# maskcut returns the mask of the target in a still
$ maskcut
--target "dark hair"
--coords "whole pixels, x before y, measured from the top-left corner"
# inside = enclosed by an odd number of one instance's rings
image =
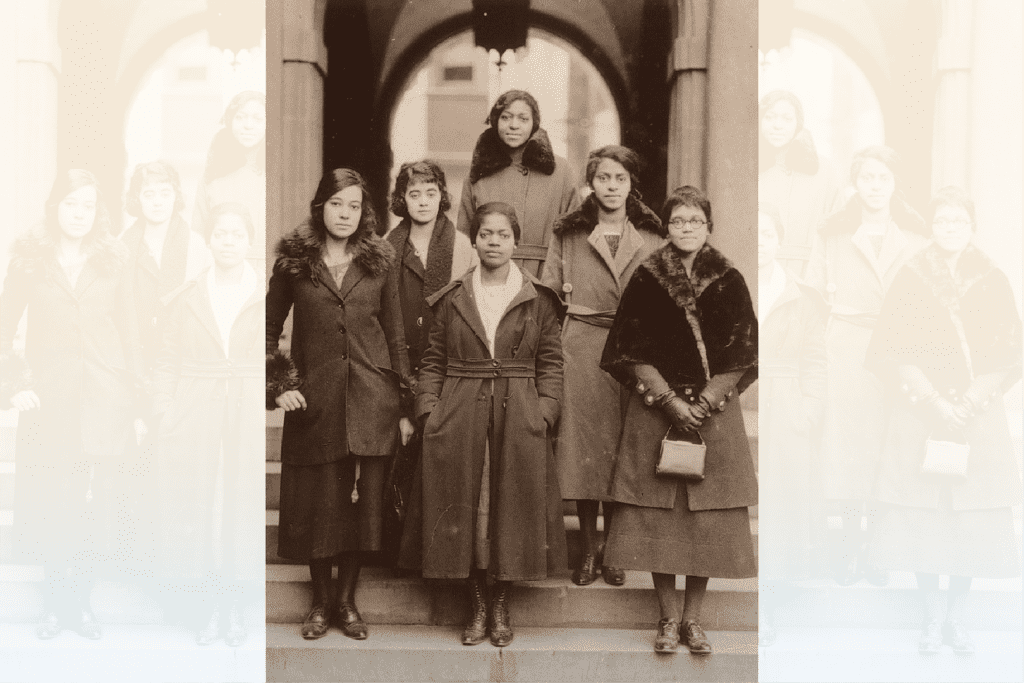
[[[515,209],[510,205],[504,202],[489,202],[478,207],[471,221],[469,235],[471,243],[475,245],[476,240],[483,218],[488,215],[501,215],[507,218],[509,222],[514,235],[516,245],[520,244],[521,230],[516,214]]]
[[[95,187],[97,196],[96,207],[96,213],[93,225],[89,232],[83,239],[84,244],[98,240],[105,236],[111,236],[111,223],[109,214],[102,197],[97,178],[89,171],[82,169],[70,169],[58,173],[55,179],[49,196],[45,204],[45,228],[51,238],[58,239],[62,233],[57,214],[59,205],[67,195],[84,187],[91,186]]]
[[[228,104],[220,122],[224,126],[215,134],[208,151],[206,169],[203,176],[203,182],[208,182],[230,174],[246,165],[246,148],[241,145],[234,136],[232,129],[232,122],[238,111],[251,101],[257,101],[266,109],[266,96],[263,92],[249,90],[236,94]],[[259,163],[265,166],[266,160],[265,144],[258,142]]]
[[[390,201],[390,210],[394,215],[404,219],[409,217],[408,209],[405,199],[405,194],[410,184],[415,182],[434,183],[440,192],[441,198],[438,213],[444,215],[451,207],[451,198],[447,190],[445,174],[439,165],[434,161],[428,159],[420,161],[403,163],[397,176]]]
[[[328,200],[337,193],[351,186],[358,186],[362,194],[362,206],[360,219],[356,229],[349,239],[350,243],[375,233],[377,228],[377,219],[366,182],[358,172],[347,168],[338,168],[325,173],[320,182],[313,199],[310,204],[310,214],[309,223],[321,239],[326,239],[327,230],[324,221],[324,207]]]
[[[531,136],[539,129],[541,120],[540,115],[539,105],[537,101],[528,91],[514,89],[506,92],[499,96],[490,110],[487,121],[492,128],[497,129],[498,120],[503,111],[517,101],[523,101],[529,106],[532,112],[533,122]]]
[[[972,230],[976,230],[976,217],[974,204],[969,194],[962,189],[956,186],[947,186],[938,190],[933,197],[930,203],[928,217],[929,225],[934,222],[935,215],[938,209],[944,206],[948,206],[965,210],[970,218]]]
[[[211,239],[213,231],[219,219],[226,215],[234,215],[241,218],[251,242],[255,241],[255,230],[251,216],[247,207],[242,204],[235,202],[226,202],[215,205],[211,210],[208,221],[206,223],[207,228],[205,238],[208,243]]]
[[[660,217],[664,226],[668,227],[671,215],[677,207],[684,206],[702,210],[705,216],[709,233],[711,233],[713,227],[710,201],[702,190],[693,186],[687,185],[675,189],[666,199],[662,209]]]
[[[812,175],[818,172],[819,161],[811,134],[804,126],[804,114],[801,102],[794,93],[784,90],[775,90],[764,96],[759,104],[758,127],[759,155],[759,171],[763,172],[774,165],[778,154],[783,153],[786,166],[789,170]],[[781,148],[776,148],[770,144],[763,134],[762,126],[764,117],[772,107],[780,101],[786,101],[792,105],[796,118],[796,126],[793,139]]]
[[[901,159],[894,149],[883,145],[876,145],[864,148],[857,152],[852,159],[850,171],[850,182],[855,188],[858,174],[865,162],[871,158],[884,164],[893,174],[897,189],[899,189],[900,181],[899,167]]]
[[[902,229],[929,237],[930,231],[921,215],[907,202],[900,188],[900,176],[898,171],[899,157],[892,148],[880,145],[865,148],[856,153],[851,163],[850,178],[855,187],[857,176],[866,160],[874,159],[886,165],[893,174],[895,181],[895,189],[890,201],[890,213],[893,221]],[[859,194],[855,193],[841,210],[827,217],[821,229],[826,234],[832,234],[855,231],[860,224],[861,212],[865,205]]]
[[[171,185],[175,194],[174,213],[180,213],[184,211],[185,205],[178,173],[169,162],[162,160],[157,160],[146,163],[138,164],[134,169],[125,198],[125,212],[134,217],[143,217],[140,196],[144,184],[153,182],[157,183],[165,182]]]
[[[591,186],[601,161],[607,159],[617,162],[623,166],[630,176],[631,187],[630,194],[637,199],[642,198],[639,188],[639,173],[641,161],[639,155],[630,148],[619,145],[608,145],[592,151],[588,156],[585,172],[586,183]]]
[[[778,209],[773,203],[759,201],[758,206],[758,213],[766,215],[772,220],[779,238],[780,244],[783,239],[785,234],[785,227]]]

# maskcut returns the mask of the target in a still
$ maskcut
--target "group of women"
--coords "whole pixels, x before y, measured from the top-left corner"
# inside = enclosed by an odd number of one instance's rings
[[[68,627],[93,640],[103,635],[89,599],[96,579],[144,580],[163,599],[167,617],[184,598],[199,598],[185,618],[194,621],[197,643],[206,645],[222,637],[233,646],[246,640],[240,605],[246,589],[261,589],[262,507],[262,447],[263,307],[262,252],[265,103],[262,93],[244,91],[231,101],[211,148],[195,208],[202,225],[184,220],[185,199],[177,171],[165,160],[138,164],[131,177],[123,208],[136,221],[117,239],[97,178],[85,169],[60,171],[45,206],[45,220],[15,241],[0,301],[0,399],[18,410],[13,548],[19,561],[44,566],[44,617],[35,632],[47,640]],[[15,347],[22,314],[27,314],[23,352]]]
[[[401,222],[382,239],[365,182],[354,170],[336,169],[325,174],[311,203],[309,220],[280,241],[267,296],[267,406],[284,408],[279,555],[309,563],[314,599],[300,631],[308,639],[323,637],[333,623],[349,638],[365,639],[369,631],[354,602],[359,573],[368,553],[384,549],[384,495],[392,490],[396,448],[419,441],[397,563],[430,579],[465,579],[470,607],[462,644],[513,642],[508,593],[511,582],[537,580],[563,572],[567,564],[562,498],[577,499],[584,549],[572,581],[586,586],[601,572],[608,584],[623,585],[626,569],[651,571],[662,611],[654,649],[669,653],[683,641],[695,654],[712,651],[699,616],[709,576],[745,578],[757,574],[747,507],[756,503],[757,482],[737,398],[756,375],[756,316],[743,278],[725,257],[707,243],[712,227],[711,205],[701,190],[685,186],[671,193],[659,216],[640,201],[637,154],[618,145],[592,151],[584,173],[591,193],[580,203],[565,160],[552,154],[535,98],[523,90],[499,96],[477,145],[455,226],[443,215],[450,201],[442,170],[430,160],[402,165],[389,204]],[[702,435],[708,464],[702,482],[655,475],[656,460],[670,428]],[[674,582],[677,574],[687,575],[684,606],[680,610]],[[288,353],[279,344],[289,312],[294,322]],[[603,503],[607,544],[597,542],[596,517]],[[548,246],[537,277],[535,252],[523,246]]]
[[[963,653],[974,648],[964,620],[972,577],[1005,578],[1021,574],[1011,510],[1020,500],[1020,481],[1001,397],[1021,376],[1021,324],[1009,280],[971,241],[977,226],[972,200],[961,190],[949,186],[937,192],[924,218],[907,203],[900,191],[898,157],[892,149],[877,145],[855,154],[848,179],[855,193],[844,203],[828,169],[819,163],[796,96],[778,90],[762,99],[759,193],[759,318],[761,351],[760,483],[768,493],[761,507],[762,588],[761,643],[769,646],[776,638],[774,615],[780,601],[794,596],[791,580],[815,577],[829,569],[840,586],[864,579],[879,586],[888,583],[890,570],[915,571],[926,615],[918,649],[924,653],[938,652],[944,643]],[[936,474],[922,463],[938,441],[968,445],[966,473]],[[830,552],[826,552],[826,518],[841,518],[841,530]],[[950,575],[944,616],[938,575]]]

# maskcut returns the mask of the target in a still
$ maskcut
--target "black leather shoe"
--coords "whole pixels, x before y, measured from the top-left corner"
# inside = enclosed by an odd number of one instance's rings
[[[48,640],[54,638],[61,633],[62,627],[60,619],[56,612],[51,610],[46,613],[36,628],[36,634],[39,639]]]
[[[221,625],[220,627],[220,613],[219,608],[215,608],[205,626],[197,632],[195,641],[198,646],[207,646],[212,644],[220,638]]]
[[[78,614],[78,620],[75,630],[83,637],[93,640],[99,640],[102,636],[102,630],[92,611],[87,607],[80,607]]]
[[[321,638],[327,634],[329,626],[328,609],[326,605],[318,604],[313,606],[305,618],[301,628],[301,634],[304,639],[312,640]]]
[[[932,619],[926,623],[922,630],[918,645],[919,652],[923,654],[931,654],[938,653],[941,649],[943,639],[942,634],[942,627],[938,619]]]
[[[949,620],[943,625],[942,630],[944,642],[950,645],[956,653],[972,653],[976,650],[972,639],[963,622],[956,620]]]
[[[673,618],[662,618],[658,624],[658,631],[654,647],[655,652],[672,652],[676,650],[680,642],[680,625],[679,621]]]
[[[488,614],[485,587],[482,581],[475,579],[469,579],[469,588],[471,607],[471,617],[462,634],[462,644],[469,646],[477,645],[487,639],[487,620]]]
[[[624,570],[622,569],[602,565],[601,569],[602,577],[607,584],[614,586],[621,586],[625,583],[626,575]]]
[[[225,643],[231,647],[237,647],[243,645],[247,638],[247,633],[244,627],[244,623],[239,609],[237,603],[233,603],[230,607],[228,615],[228,625],[225,634]]]
[[[597,579],[597,558],[595,554],[587,553],[584,557],[579,568],[574,571],[572,577],[573,583],[580,586],[584,586],[592,584]]]
[[[685,621],[682,625],[682,630],[681,641],[685,643],[692,654],[711,654],[712,648],[701,626],[694,621]]]
[[[358,640],[364,640],[368,638],[368,628],[354,604],[343,603],[338,607],[337,616],[337,624],[342,631],[347,637]]]
[[[858,582],[862,576],[861,564],[857,555],[854,554],[843,558],[838,562],[835,569],[834,578],[837,584],[841,586],[849,586]]]
[[[494,595],[491,605],[491,615],[490,638],[491,644],[497,647],[505,647],[513,641],[514,637],[510,622],[510,616],[507,601],[508,582],[499,582],[494,589]]]

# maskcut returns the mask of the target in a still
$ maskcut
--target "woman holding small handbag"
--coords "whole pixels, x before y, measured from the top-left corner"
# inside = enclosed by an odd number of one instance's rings
[[[708,654],[712,648],[698,621],[709,577],[746,578],[757,575],[747,507],[757,503],[757,480],[737,396],[756,379],[758,324],[743,277],[722,254],[706,243],[712,227],[710,203],[702,191],[687,185],[671,193],[661,214],[671,240],[641,264],[625,289],[604,350],[600,366],[632,390],[620,439],[611,492],[618,505],[606,552],[606,565],[652,572],[661,612],[655,651],[673,652],[682,638],[693,654]],[[707,445],[702,478],[688,478],[656,473],[664,451],[689,450],[685,444],[663,442],[671,428]],[[681,617],[674,585],[676,574],[686,575],[685,600]]]
[[[875,563],[886,568],[916,572],[926,614],[919,646],[921,653],[937,653],[944,641],[961,653],[974,650],[964,623],[971,577],[1008,578],[1021,575],[1011,507],[1020,503],[1020,482],[1002,396],[1021,376],[1021,323],[1010,284],[1004,273],[971,242],[975,224],[973,203],[963,191],[950,186],[939,191],[931,204],[933,242],[908,261],[896,277],[885,300],[867,355],[867,364],[887,385],[891,406],[876,493],[877,499],[890,505],[870,549]],[[946,616],[943,624],[939,574],[950,574]]]

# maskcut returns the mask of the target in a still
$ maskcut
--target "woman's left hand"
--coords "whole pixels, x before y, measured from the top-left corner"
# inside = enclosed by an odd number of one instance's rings
[[[415,431],[415,427],[411,421],[405,417],[401,417],[399,423],[401,443],[404,446],[408,444]]]
[[[135,418],[133,424],[134,432],[137,445],[141,445],[142,442],[148,434],[148,427],[142,418]]]

